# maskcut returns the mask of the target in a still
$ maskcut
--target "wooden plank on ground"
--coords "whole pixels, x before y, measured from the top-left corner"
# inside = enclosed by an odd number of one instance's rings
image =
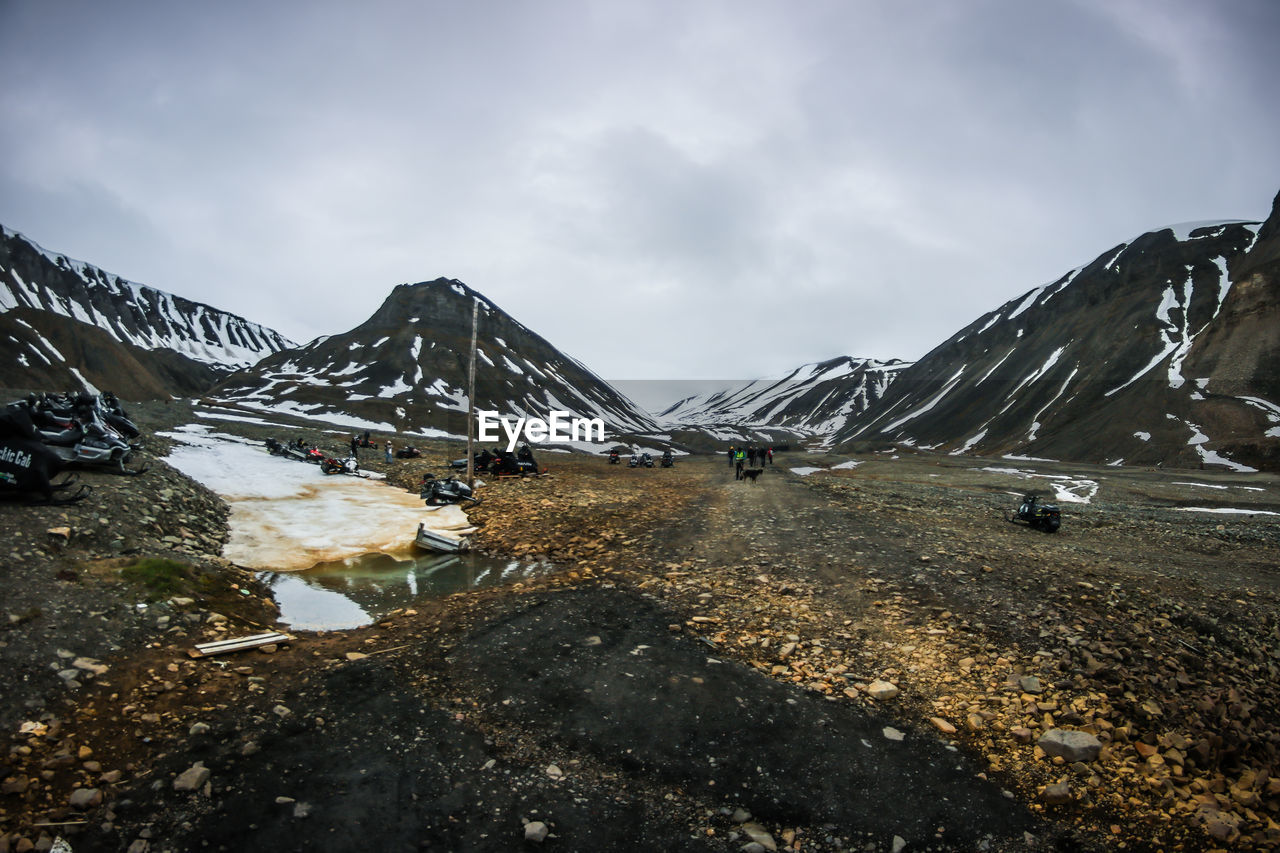
[[[294,639],[289,635],[278,632],[268,632],[237,638],[232,638],[206,643],[198,644],[187,653],[193,658],[199,658],[240,651],[276,643],[287,643]]]

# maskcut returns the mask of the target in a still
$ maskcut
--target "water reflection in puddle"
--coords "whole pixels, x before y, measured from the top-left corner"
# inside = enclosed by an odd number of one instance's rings
[[[297,630],[343,630],[370,624],[396,608],[407,607],[423,599],[470,589],[512,583],[546,573],[552,568],[548,563],[498,559],[471,552],[461,554],[431,555],[400,559],[386,554],[372,554],[318,565],[305,571],[281,573],[264,571],[258,575],[272,591],[281,611],[280,621]]]

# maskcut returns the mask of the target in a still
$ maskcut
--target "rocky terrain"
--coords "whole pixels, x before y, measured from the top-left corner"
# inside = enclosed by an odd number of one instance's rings
[[[485,485],[478,545],[499,556],[548,556],[558,569],[536,581],[424,600],[360,630],[298,634],[290,644],[199,661],[186,655],[194,643],[271,627],[274,608],[253,577],[216,556],[226,533],[222,502],[162,463],[137,479],[84,474],[96,492],[73,508],[0,506],[3,670],[0,851],[49,849],[60,836],[77,851],[396,849],[509,850],[1268,850],[1280,843],[1277,739],[1280,735],[1280,517],[1179,511],[1187,505],[1280,512],[1280,481],[1273,475],[1066,466],[921,454],[860,456],[858,467],[831,469],[841,458],[788,453],[754,483],[735,481],[722,456],[682,458],[675,468],[630,470],[585,456],[544,455],[549,476]],[[1004,520],[1020,492],[1053,483],[1092,484],[1090,504],[1063,503],[1064,528],[1052,537]],[[430,445],[423,460],[391,463],[388,479],[406,486],[458,453],[457,446]],[[188,408],[176,403],[134,413],[153,431],[191,418]],[[158,577],[138,572],[139,559],[158,556],[183,567]],[[263,439],[267,428],[227,422],[225,428]],[[828,468],[803,478],[789,468]]]

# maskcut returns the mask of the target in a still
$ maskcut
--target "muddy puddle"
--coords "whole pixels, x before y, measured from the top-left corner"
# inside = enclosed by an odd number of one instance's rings
[[[397,557],[385,554],[370,554],[320,564],[304,571],[262,572],[258,575],[271,590],[281,610],[280,621],[295,630],[345,630],[370,624],[395,609],[409,607],[425,599],[470,589],[509,584],[544,574],[552,569],[551,564],[539,561],[518,561],[496,558],[473,552],[459,554],[427,554]]]

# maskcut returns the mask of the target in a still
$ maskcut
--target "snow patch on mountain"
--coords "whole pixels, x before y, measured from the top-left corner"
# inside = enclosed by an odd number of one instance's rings
[[[22,307],[51,312],[100,328],[119,341],[149,350],[169,349],[202,363],[233,369],[250,366],[267,355],[296,345],[275,331],[216,308],[121,278],[90,264],[44,249],[23,235],[0,225],[0,238],[10,245],[10,257],[19,257],[22,243],[47,263],[45,280],[38,284],[25,279],[13,265],[0,266],[0,314]]]

